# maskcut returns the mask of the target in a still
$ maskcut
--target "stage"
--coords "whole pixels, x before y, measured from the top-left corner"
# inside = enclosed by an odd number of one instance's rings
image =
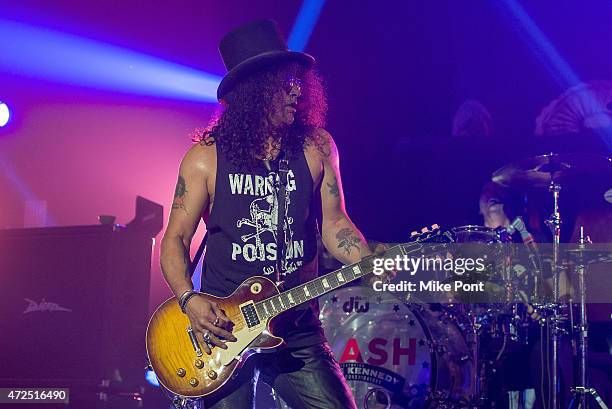
[[[612,34],[612,2],[478,1],[347,2],[318,0],[221,2],[186,0],[181,2],[25,0],[0,6],[0,407],[122,408],[212,408],[245,381],[259,379],[254,398],[224,404],[267,409],[301,407],[527,409],[606,408],[612,405],[612,60],[607,46]],[[329,360],[334,385],[328,394],[321,371],[300,389],[308,358],[293,356],[315,344],[324,349],[315,355]]]

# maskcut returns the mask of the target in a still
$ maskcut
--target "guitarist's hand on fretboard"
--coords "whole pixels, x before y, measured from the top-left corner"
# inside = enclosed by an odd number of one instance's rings
[[[227,347],[221,339],[232,341],[236,341],[236,338],[232,335],[231,331],[233,324],[218,305],[207,300],[202,295],[196,295],[189,300],[185,308],[185,311],[190,321],[192,328],[204,350],[207,354],[211,355],[211,347],[217,346],[223,349],[227,349]]]

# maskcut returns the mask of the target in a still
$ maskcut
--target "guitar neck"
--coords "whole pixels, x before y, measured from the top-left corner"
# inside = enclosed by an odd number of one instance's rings
[[[373,271],[372,261],[375,256],[369,256],[356,263],[348,265],[281,293],[256,303],[255,308],[261,320],[271,318],[289,309],[321,296],[369,274]],[[412,243],[400,244],[385,250],[385,258],[392,258],[398,255],[404,255],[418,250],[423,247],[421,243],[416,242]]]

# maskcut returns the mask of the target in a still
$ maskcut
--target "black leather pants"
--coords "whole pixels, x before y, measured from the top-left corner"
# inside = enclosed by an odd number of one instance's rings
[[[240,372],[237,378],[222,388],[212,398],[205,398],[203,406],[207,409],[251,409],[255,407],[255,388],[258,378],[269,384],[292,409],[356,409],[356,405],[338,364],[334,359],[327,343],[313,346],[294,349],[287,348],[273,353],[259,354],[250,358]]]

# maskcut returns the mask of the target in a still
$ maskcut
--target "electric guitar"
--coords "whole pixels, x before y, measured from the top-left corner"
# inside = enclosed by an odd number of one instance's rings
[[[160,382],[166,389],[179,396],[193,398],[211,395],[231,379],[244,364],[247,358],[255,353],[271,351],[283,344],[283,339],[275,336],[269,330],[270,320],[282,312],[320,296],[371,273],[373,269],[372,261],[376,255],[364,258],[360,262],[349,265],[283,292],[270,280],[260,275],[246,279],[230,296],[223,298],[202,293],[209,301],[217,303],[234,324],[232,332],[238,341],[226,343],[227,349],[213,347],[211,355],[206,354],[191,328],[189,318],[181,311],[175,296],[160,305],[152,316],[147,327],[146,344],[149,361]],[[386,250],[383,257],[391,257],[421,253],[454,241],[451,232],[441,232],[435,224],[432,231],[424,229],[422,234],[414,234],[409,242],[397,245]]]

